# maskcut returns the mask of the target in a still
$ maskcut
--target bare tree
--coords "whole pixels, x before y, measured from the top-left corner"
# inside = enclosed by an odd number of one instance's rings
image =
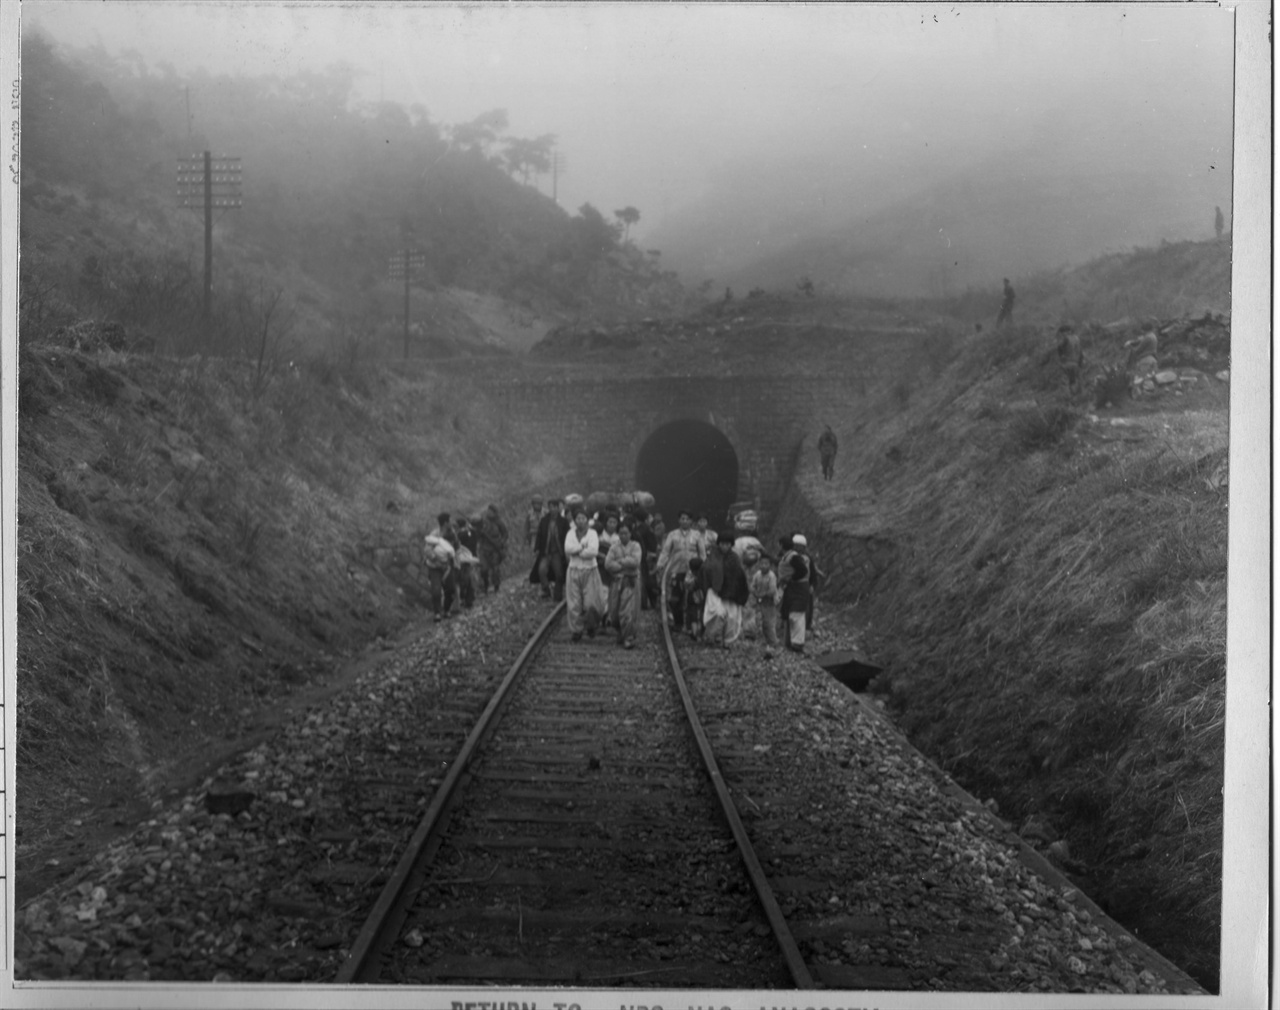
[[[259,280],[256,291],[242,288],[237,294],[235,310],[243,353],[254,365],[251,384],[251,394],[255,400],[261,395],[284,354],[288,337],[296,319],[296,306],[284,302],[284,289],[278,286],[268,292],[265,281]]]

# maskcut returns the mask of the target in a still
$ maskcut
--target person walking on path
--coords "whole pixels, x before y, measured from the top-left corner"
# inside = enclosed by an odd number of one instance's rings
[[[458,539],[458,545],[455,561],[457,576],[458,594],[464,609],[471,609],[476,599],[479,579],[478,535],[474,524],[463,515],[456,520],[456,531]]]
[[[535,538],[536,557],[529,582],[540,585],[542,596],[558,602],[563,598],[565,583],[565,566],[564,543],[570,528],[570,522],[561,512],[560,499],[551,499],[548,503],[548,513],[542,517]]]
[[[693,528],[693,516],[688,510],[680,510],[678,518],[678,528],[668,534],[663,542],[656,566],[661,584],[669,585],[669,602],[673,626],[677,629],[684,628],[685,602],[683,588],[683,577],[688,570],[690,559],[706,560],[705,542],[701,534]]]
[[[752,575],[750,586],[752,596],[755,602],[763,637],[767,646],[777,646],[779,642],[777,628],[777,608],[778,584],[776,575],[771,568],[771,562],[767,555],[761,555]]]
[[[440,513],[437,518],[437,526],[426,536],[424,544],[424,563],[428,577],[428,594],[434,617],[437,622],[449,616],[453,608],[456,585],[456,553],[458,545],[457,536],[453,529],[449,513]]]
[[[531,498],[531,503],[525,517],[524,533],[526,545],[531,550],[535,550],[536,537],[542,518],[547,514],[547,510],[544,506],[542,495],[534,494]]]
[[[600,570],[601,582],[608,599],[608,604],[604,620],[605,626],[613,626],[615,617],[617,598],[612,573],[606,568],[607,557],[611,549],[619,540],[619,518],[614,512],[598,513],[590,525],[597,533],[599,541],[598,566]]]
[[[494,593],[499,591],[501,575],[501,565],[505,559],[509,538],[509,531],[496,505],[491,503],[484,512],[477,526],[478,550],[480,566],[480,579],[482,591],[487,594],[491,586]]]
[[[695,528],[703,539],[703,555],[704,560],[711,556],[716,546],[718,538],[717,532],[709,527],[709,518],[704,514],[699,514],[696,519]]]
[[[806,554],[807,540],[801,533],[795,533],[790,539],[790,548],[784,555],[779,565],[779,581],[782,586],[781,617],[783,624],[783,640],[786,647],[795,652],[803,654],[811,593],[810,578],[811,571],[809,559]]]
[[[726,530],[718,536],[716,547],[704,566],[706,593],[703,616],[706,641],[726,648],[742,634],[742,608],[750,596],[750,588],[746,572],[733,548],[734,535]]]
[[[834,461],[838,448],[838,440],[830,425],[826,425],[817,443],[821,462],[823,478],[828,481],[832,479],[834,471]]]
[[[612,545],[606,558],[606,567],[612,577],[611,588],[611,600],[616,600],[614,615],[617,628],[617,641],[627,650],[635,647],[636,631],[639,620],[642,588],[641,583],[642,549],[640,544],[632,535],[632,522],[625,522],[618,528],[618,541]]]
[[[581,641],[584,629],[589,637],[594,637],[605,609],[604,594],[597,561],[599,546],[598,533],[590,528],[586,511],[579,505],[574,512],[574,526],[566,535],[564,553],[568,560],[565,594],[567,606],[567,620],[573,642]]]
[[[1013,309],[1016,296],[1008,278],[1003,278],[1003,297],[996,323],[997,328],[1013,321]]]

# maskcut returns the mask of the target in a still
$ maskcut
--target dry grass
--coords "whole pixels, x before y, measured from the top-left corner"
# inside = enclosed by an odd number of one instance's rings
[[[1027,327],[969,335],[939,380],[916,390],[905,408],[892,385],[836,431],[850,450],[828,495],[872,494],[903,559],[865,603],[875,655],[888,667],[880,682],[911,737],[979,795],[994,796],[1016,824],[1033,810],[1057,826],[1118,913],[1160,949],[1208,982],[1216,979],[1222,832],[1221,794],[1225,688],[1226,498],[1208,479],[1226,456],[1225,397],[1189,412],[1165,414],[1148,402],[1131,422],[1117,429],[1068,398],[1044,352],[1052,337]]]
[[[507,508],[563,467],[523,443],[503,420],[486,411],[462,379],[364,369],[299,369],[255,389],[248,363],[225,359],[135,357],[35,343],[24,348],[24,374],[42,377],[26,390],[19,444],[17,759],[20,882],[34,880],[81,795],[132,804],[158,781],[155,768],[201,759],[210,746],[241,732],[244,715],[296,689],[299,670],[386,633],[422,610],[413,565],[383,572],[360,550],[363,542],[412,545],[442,509],[477,511],[492,500]]]

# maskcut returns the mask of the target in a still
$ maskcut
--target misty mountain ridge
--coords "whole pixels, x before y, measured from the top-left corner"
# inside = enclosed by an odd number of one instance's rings
[[[1215,205],[1230,213],[1230,152],[1216,164],[1213,151],[1198,134],[1122,114],[1102,125],[1090,122],[1085,110],[1057,108],[1043,112],[1014,148],[997,153],[981,151],[978,139],[923,158],[901,137],[851,164],[828,158],[803,166],[776,161],[753,172],[743,165],[721,172],[716,190],[659,227],[651,238],[663,247],[669,263],[691,281],[707,278],[736,289],[791,288],[804,276],[835,294],[893,297],[945,296],[972,286],[999,286],[1000,278],[1076,264],[1101,255],[1165,241],[1210,237]]]

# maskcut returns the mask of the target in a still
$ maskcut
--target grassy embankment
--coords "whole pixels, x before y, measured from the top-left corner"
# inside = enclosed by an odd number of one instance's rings
[[[980,797],[994,797],[1016,828],[1033,815],[1067,843],[1083,882],[1141,937],[1211,986],[1216,985],[1220,926],[1227,566],[1227,391],[1212,375],[1225,361],[1200,365],[1209,374],[1177,396],[1169,391],[1099,410],[1091,396],[1069,399],[1053,351],[1055,327],[1022,326],[957,336],[956,356],[893,386],[836,429],[844,448],[834,483],[804,476],[810,498],[833,514],[860,512],[854,524],[895,541],[899,560],[858,605],[875,657],[887,666],[877,685],[913,741]],[[1086,353],[1099,365],[1119,358],[1126,333],[1094,328],[1085,334]],[[1229,259],[1210,248],[1194,270],[1224,282]],[[1197,306],[1222,304],[1222,288],[1208,285]],[[1194,260],[1195,250],[1172,249],[1170,255]],[[1101,281],[1074,278],[1077,292]]]
[[[291,369],[276,361],[264,382],[251,363],[221,359],[170,359],[71,349],[51,332],[32,329],[22,341],[19,450],[17,754],[18,878],[23,895],[52,880],[112,828],[125,826],[177,777],[212,759],[293,696],[325,681],[354,650],[425,612],[413,547],[441,508],[476,513],[491,500],[513,507],[556,472],[557,462],[524,445],[504,418],[484,408],[462,381],[404,367],[376,369],[320,356]]]

